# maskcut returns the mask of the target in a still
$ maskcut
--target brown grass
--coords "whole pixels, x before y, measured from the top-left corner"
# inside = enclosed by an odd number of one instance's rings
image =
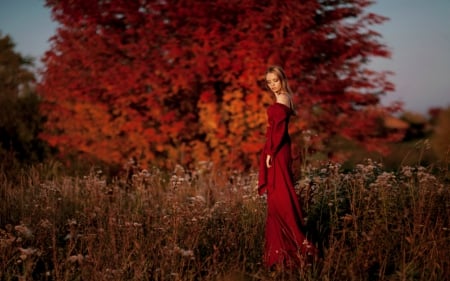
[[[450,188],[424,167],[403,167],[396,173],[386,172],[379,164],[369,161],[344,174],[338,165],[330,165],[308,170],[296,187],[308,218],[307,233],[322,251],[321,257],[313,266],[293,271],[269,271],[261,265],[264,242],[265,200],[256,195],[256,174],[224,173],[205,165],[194,171],[186,171],[180,166],[171,174],[157,169],[139,172],[129,181],[122,177],[107,183],[101,171],[92,170],[87,176],[78,177],[61,175],[52,164],[42,165],[18,173],[14,180],[0,174],[2,202],[0,209],[0,280],[249,280],[445,280],[450,274]]]

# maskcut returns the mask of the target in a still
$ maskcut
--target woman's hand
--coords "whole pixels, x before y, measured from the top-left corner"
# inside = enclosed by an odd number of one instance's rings
[[[267,155],[266,158],[266,167],[269,168],[272,166],[271,161],[272,160],[270,155]]]

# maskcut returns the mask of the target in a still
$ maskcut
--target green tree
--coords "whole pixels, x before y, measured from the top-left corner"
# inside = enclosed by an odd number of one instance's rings
[[[3,36],[0,32],[0,106],[2,110],[0,112],[0,156],[2,168],[14,166],[16,164],[26,164],[43,160],[48,149],[45,143],[38,138],[42,126],[44,121],[39,112],[39,106],[40,100],[34,89],[36,79],[32,70],[33,62],[33,58],[25,57],[14,51],[15,44],[9,36]]]

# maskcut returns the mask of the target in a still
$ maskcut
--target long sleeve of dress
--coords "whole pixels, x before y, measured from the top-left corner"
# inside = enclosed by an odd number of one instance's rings
[[[259,169],[258,189],[258,193],[261,195],[266,192],[268,186],[272,186],[273,184],[272,180],[274,176],[269,176],[269,170],[274,170],[266,168],[266,158],[269,154],[274,162],[276,154],[279,150],[283,144],[287,135],[288,111],[284,105],[274,104],[268,108],[267,112],[268,116],[268,125],[266,133],[266,142],[263,150],[260,156]]]
[[[282,108],[278,107],[270,107],[268,110],[269,127],[268,128],[267,141],[266,154],[271,156],[273,158],[276,154],[280,147],[287,132],[287,119],[288,115],[286,111]]]

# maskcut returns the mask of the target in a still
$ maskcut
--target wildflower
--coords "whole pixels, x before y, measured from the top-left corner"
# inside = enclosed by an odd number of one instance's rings
[[[202,161],[198,162],[198,165],[196,170],[196,174],[198,175],[202,175],[206,173],[211,171],[213,167],[213,163],[209,161]]]
[[[37,253],[37,250],[33,248],[24,248],[20,247],[18,248],[21,254],[20,255],[20,259],[23,261],[27,259],[29,257]]]
[[[135,222],[131,222],[127,221],[123,224],[127,227],[135,227],[137,228],[142,226],[142,223]]]
[[[149,170],[143,169],[140,173],[141,176],[145,177],[149,177],[150,175],[151,174],[147,171]]]
[[[305,143],[309,143],[311,139],[311,136],[309,135],[304,135],[303,138],[303,140]]]
[[[71,263],[77,263],[81,264],[82,263],[84,259],[83,255],[79,254],[77,255],[73,255],[67,258],[67,261]]]
[[[413,168],[409,166],[403,166],[401,172],[404,176],[409,178],[413,175],[412,170],[413,172]]]
[[[2,237],[0,239],[0,249],[1,249],[5,247],[13,245],[16,239],[16,237],[10,233],[6,233],[6,232],[0,229],[0,233]]]
[[[354,216],[350,214],[346,214],[345,216],[341,217],[342,220],[346,222],[352,222],[354,220]]]
[[[180,252],[183,257],[187,257],[192,258],[194,257],[194,254],[192,250],[187,250],[181,249]]]
[[[304,187],[309,186],[312,181],[311,182],[311,178],[307,177],[304,178],[299,181],[298,182],[299,187]]]
[[[428,183],[435,183],[437,180],[435,176],[430,174],[426,171],[424,167],[419,167],[418,169],[417,176],[421,184]]]
[[[64,240],[69,240],[73,238],[73,235],[69,233],[70,234],[67,234],[64,238]]]
[[[19,233],[19,235],[26,239],[32,239],[34,236],[32,232],[28,227],[23,224],[15,226],[15,230]]]
[[[313,179],[313,183],[316,184],[318,184],[322,183],[322,179],[318,176],[315,176]]]
[[[395,181],[395,176],[391,173],[387,172],[383,172],[382,174],[378,176],[375,182],[375,186],[386,187],[390,187],[393,185],[390,183]]]
[[[48,219],[44,219],[40,221],[39,226],[43,227],[44,228],[51,228],[52,226],[52,224]]]
[[[312,247],[309,242],[305,239],[304,239],[302,243],[302,245],[303,245],[307,248],[311,248]]]
[[[185,182],[186,182],[186,178],[181,176],[173,175],[172,174],[170,181],[172,188],[177,188],[177,187]]]
[[[206,202],[205,198],[203,198],[205,197],[201,195],[197,195],[193,197],[188,198],[193,202],[197,202],[205,204]]]
[[[177,246],[174,247],[174,252],[178,253],[183,257],[194,259],[194,254],[193,250],[186,250],[181,248]]]

